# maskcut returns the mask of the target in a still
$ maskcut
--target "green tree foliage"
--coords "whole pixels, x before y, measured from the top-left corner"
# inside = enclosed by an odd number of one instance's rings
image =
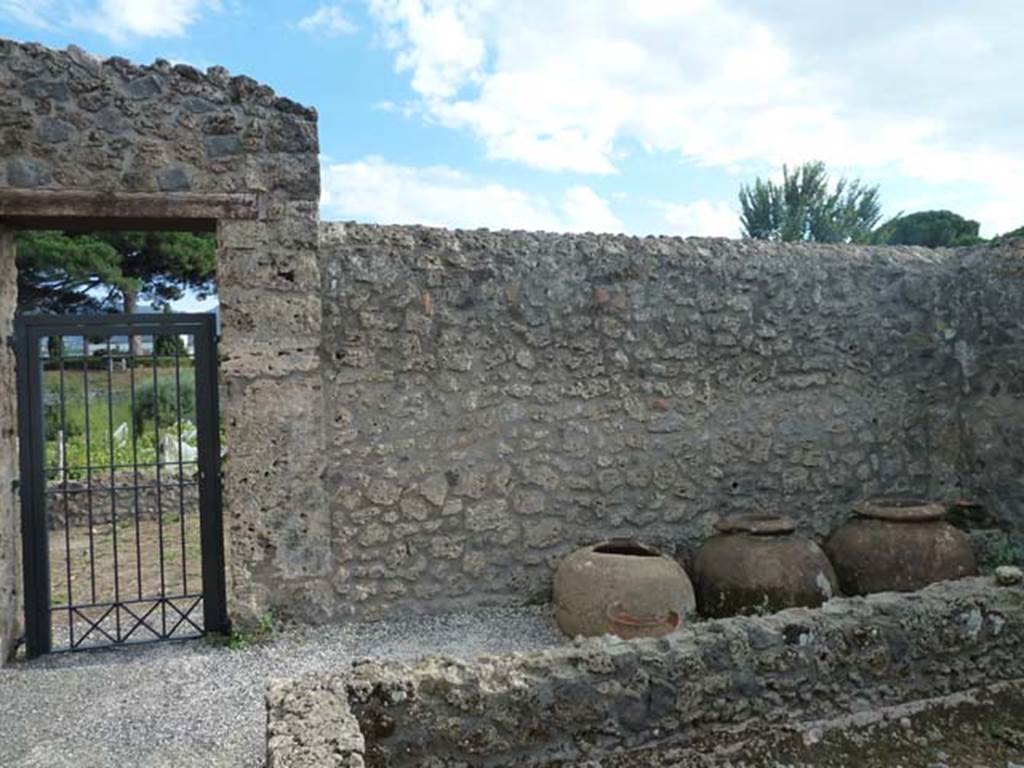
[[[1024,239],[1024,226],[1023,226],[1002,234],[993,240],[1001,241],[1018,238]]]
[[[156,337],[154,351],[155,355],[159,357],[184,357],[187,351],[185,344],[180,335],[161,335]],[[163,308],[164,314],[169,314],[171,310],[169,305],[165,304]]]
[[[160,431],[179,425],[178,415],[180,410],[181,420],[195,420],[195,398],[193,388],[183,385],[179,391],[174,381],[162,381],[155,387],[150,383],[140,390],[136,397],[133,415],[134,425],[137,435],[150,430],[155,430],[158,422]]]
[[[905,245],[918,245],[932,248],[958,246],[975,244],[983,241],[978,234],[980,226],[978,221],[966,219],[952,211],[944,210],[932,210],[897,216],[880,226],[873,235],[873,241],[880,244]]]
[[[878,188],[865,186],[860,181],[841,178],[832,187],[824,163],[817,161],[806,163],[791,171],[787,166],[783,166],[783,179],[781,184],[757,178],[752,186],[742,185],[739,195],[741,207],[741,223],[745,237],[786,242],[811,241],[832,243],[869,241],[873,229],[881,217]]]
[[[174,335],[161,335],[156,338],[155,347],[155,353],[157,357],[164,357],[168,358],[179,357],[184,357],[186,354],[186,347],[180,336]]]
[[[60,358],[64,355],[64,344],[63,337],[59,335],[54,335],[47,337],[47,343],[48,357],[52,360]]]
[[[63,432],[64,439],[70,439],[81,435],[84,429],[82,421],[75,414],[65,413],[62,419],[59,405],[48,404],[44,406],[44,422],[45,440],[48,442],[57,440],[59,434]]]
[[[171,232],[76,234],[48,231],[20,233],[17,240],[18,290],[19,311],[37,311],[63,313],[91,310],[122,310],[129,313],[136,311],[140,298],[159,305],[181,298],[186,288],[191,288],[201,295],[212,290],[216,259],[216,244],[212,235]]]

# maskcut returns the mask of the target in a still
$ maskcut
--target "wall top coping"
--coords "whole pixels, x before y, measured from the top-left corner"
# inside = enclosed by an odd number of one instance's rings
[[[739,260],[779,259],[813,257],[830,261],[842,260],[862,265],[885,264],[948,268],[1024,258],[1024,238],[953,248],[930,248],[915,246],[769,242],[760,240],[660,235],[641,236],[615,233],[565,233],[537,231],[473,229],[455,229],[415,225],[320,221],[321,248],[375,248],[400,250],[429,250],[456,252],[521,253],[525,250],[563,252],[574,251],[604,256],[716,257]]]

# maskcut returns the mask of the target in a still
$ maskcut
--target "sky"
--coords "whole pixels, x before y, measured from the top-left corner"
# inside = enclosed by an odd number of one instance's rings
[[[1024,225],[1024,60],[1022,0],[784,0],[346,0],[342,2],[230,0],[0,0],[0,36],[62,48],[72,42],[100,56],[119,55],[145,64],[159,57],[204,68],[216,64],[267,83],[280,93],[318,109],[322,157],[323,219],[450,226],[738,237],[737,191],[756,177],[778,177],[782,165],[822,159],[835,175],[879,185],[885,215],[944,207],[979,221],[986,237]]]

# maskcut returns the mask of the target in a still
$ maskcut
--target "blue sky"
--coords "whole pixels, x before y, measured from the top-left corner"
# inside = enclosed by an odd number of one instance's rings
[[[406,0],[258,2],[254,0],[0,0],[0,35],[62,47],[73,42],[100,56],[119,55],[144,63],[159,57],[203,67],[216,64],[272,85],[278,92],[319,109],[323,164],[323,218],[472,227],[612,231],[634,234],[738,235],[736,192],[742,182],[777,173],[782,164],[822,158],[834,172],[879,184],[886,213],[946,207],[980,221],[986,236],[1024,225],[1024,88],[1023,3],[1018,0],[861,0],[857,3],[745,0]]]

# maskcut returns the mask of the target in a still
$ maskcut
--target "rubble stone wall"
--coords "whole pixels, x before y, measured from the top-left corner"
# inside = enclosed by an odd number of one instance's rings
[[[805,533],[822,538],[858,499],[895,492],[946,501],[970,496],[999,513],[1001,525],[1022,526],[1021,419],[1002,419],[1021,408],[1019,363],[1024,255],[1020,249],[939,250],[666,238],[445,230],[324,223],[321,235],[329,493],[340,608],[366,616],[547,599],[554,563],[574,547],[605,537],[638,536],[685,560],[721,516],[750,511],[795,516]]]
[[[954,329],[953,352],[961,371],[961,391],[949,394],[958,403],[961,429],[961,464],[968,496],[983,502],[989,524],[1020,532],[1024,525],[1024,238],[964,253],[958,276],[957,307],[958,326]]]
[[[596,764],[610,754],[638,747],[700,745],[700,752],[712,751],[715,743],[734,744],[748,731],[794,730],[822,721],[871,716],[886,708],[939,697],[1024,677],[1024,661],[1017,649],[1024,638],[1024,589],[995,586],[986,578],[942,583],[912,594],[885,593],[862,598],[834,599],[817,610],[793,609],[772,615],[700,622],[659,640],[622,641],[608,636],[541,652],[464,660],[433,658],[413,663],[357,661],[351,669],[276,683],[268,689],[268,765],[282,768],[326,765],[400,768],[407,766],[528,766]]]
[[[131,479],[119,480],[112,490],[108,485],[90,488],[85,483],[70,481],[67,485],[56,483],[48,486],[46,500],[48,529],[63,535],[64,529],[109,524],[113,521],[155,520],[159,517],[175,517],[182,513],[193,514],[199,509],[199,484],[192,478],[179,484],[175,476],[162,478],[158,486],[155,477],[140,479],[139,488],[133,487]]]

